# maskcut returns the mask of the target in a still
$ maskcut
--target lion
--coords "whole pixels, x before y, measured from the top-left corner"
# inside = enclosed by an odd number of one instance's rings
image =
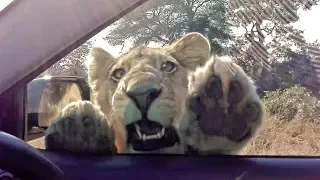
[[[190,154],[194,153],[201,154],[235,154],[245,146],[256,133],[264,118],[264,109],[263,104],[256,92],[256,87],[248,75],[228,56],[219,57],[211,54],[211,48],[208,39],[200,33],[192,32],[184,35],[172,43],[160,48],[152,48],[145,46],[138,46],[115,58],[102,48],[96,47],[92,48],[88,56],[88,77],[90,87],[93,93],[94,101],[79,101],[71,103],[64,108],[59,118],[53,121],[51,125],[46,131],[45,142],[47,149],[68,151],[76,153],[105,153],[109,154],[122,153],[157,153]]]
[[[35,105],[38,102],[33,102],[33,97],[39,94],[31,92],[31,98],[28,102],[28,113],[32,113],[37,112],[38,116],[37,121],[37,125],[41,128],[36,130],[42,130],[42,128],[50,126],[52,120],[58,118],[60,114],[62,109],[67,105],[72,102],[74,102],[82,99],[81,93],[77,84],[73,83],[66,83],[47,81],[43,90],[40,96],[39,106]],[[44,137],[40,137],[32,140],[28,140],[27,143],[32,146],[39,149],[45,149],[44,142]],[[32,130],[34,125],[32,121],[28,125],[28,131]],[[32,88],[38,88],[37,86],[42,82],[36,82],[36,85]],[[44,77],[45,80],[48,77]]]

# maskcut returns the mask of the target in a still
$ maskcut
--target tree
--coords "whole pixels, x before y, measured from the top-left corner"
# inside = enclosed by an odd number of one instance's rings
[[[86,56],[88,55],[89,51],[93,44],[94,43],[90,40],[80,46],[67,55],[45,71],[38,77],[42,77],[47,75],[54,76],[78,76],[83,78],[87,80],[87,69],[85,65]]]
[[[305,60],[310,60],[305,47],[308,47],[302,35],[303,32],[294,28],[291,24],[299,19],[297,12],[300,8],[309,9],[320,0],[310,0],[304,1],[300,0],[296,1],[290,0],[231,0],[229,4],[228,9],[230,20],[235,27],[243,27],[245,32],[243,37],[238,37],[231,45],[231,53],[236,54],[238,62],[250,76],[254,78],[258,86],[263,90],[272,89],[279,86],[279,79],[275,78],[282,74],[278,71],[270,69],[280,66],[281,62],[290,59],[291,60],[284,63],[281,67],[285,65],[292,65],[298,61],[292,61],[292,57],[287,57],[294,54],[302,58],[305,65],[309,65]],[[297,70],[285,68],[289,72],[293,71],[297,72]],[[283,81],[286,77],[281,77]],[[271,74],[273,73],[279,73],[281,74]]]
[[[114,29],[104,38],[112,45],[123,45],[126,40],[132,41],[132,45],[135,46],[139,44],[146,44],[153,42],[163,45],[169,43],[185,33],[192,31],[197,31],[207,36],[211,43],[213,51],[220,52],[225,47],[229,40],[231,31],[230,26],[227,21],[227,13],[226,9],[227,5],[227,0],[165,0],[161,1],[151,0],[149,3],[127,15],[116,23]]]
[[[319,86],[315,70],[312,66],[311,59],[310,55],[308,55],[303,52],[287,52],[287,56],[284,61],[280,62],[275,62],[272,67],[272,70],[267,75],[267,76],[260,80],[260,86],[266,91],[272,91],[279,90],[281,91],[285,89],[293,87],[297,85],[303,87],[309,91],[315,96],[319,96]]]
[[[293,51],[293,48],[300,50],[304,45],[304,40],[302,34],[303,32],[294,28],[291,23],[298,21],[299,19],[297,12],[299,8],[309,8],[320,0],[297,1],[287,0],[249,0],[245,1],[241,0],[231,0],[228,7],[231,23],[237,27],[242,27],[246,30],[244,36],[247,46],[240,46],[242,51],[246,53],[251,59],[259,60],[259,62],[267,67],[273,63],[284,57],[284,56],[288,50]],[[265,39],[270,37],[270,40]]]

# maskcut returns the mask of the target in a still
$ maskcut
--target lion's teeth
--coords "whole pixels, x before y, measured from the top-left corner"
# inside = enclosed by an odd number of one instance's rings
[[[154,135],[148,135],[142,134],[141,137],[140,136],[139,134],[140,139],[144,141],[146,140],[155,139],[159,139],[163,137],[162,132],[160,132]]]
[[[161,133],[162,136],[164,136],[165,132],[165,128],[162,128]]]
[[[140,131],[140,127],[136,124],[135,125],[136,131],[140,139],[142,138],[142,135]]]
[[[154,138],[155,135],[149,135],[148,134],[147,139],[155,139],[155,136]]]
[[[144,134],[141,133],[140,128],[136,123],[135,125],[136,131],[139,137],[139,139],[144,141],[152,139],[160,139],[164,136],[165,132],[165,128],[162,128],[162,130],[156,134],[152,135],[148,135]]]
[[[156,134],[157,138],[159,139],[163,136],[161,134],[163,133],[160,132]]]
[[[140,131],[140,129],[139,125],[135,124],[135,127],[137,131]]]
[[[147,137],[144,133],[142,136],[142,140],[144,141],[148,138]]]

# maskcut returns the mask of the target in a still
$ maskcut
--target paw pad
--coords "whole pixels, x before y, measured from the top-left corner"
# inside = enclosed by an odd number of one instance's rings
[[[260,110],[257,104],[255,103],[249,103],[251,104],[246,104],[248,105],[244,108],[243,113],[243,118],[244,118],[249,122],[255,121],[255,120],[259,118],[260,114]]]
[[[213,98],[213,97],[217,99],[221,98],[222,96],[222,84],[220,78],[216,77],[218,76],[212,76],[214,77],[210,78],[207,84],[206,91],[207,96],[211,98]]]
[[[256,104],[247,102],[247,104],[239,112],[237,109],[239,104],[243,99],[245,93],[242,88],[240,82],[234,80],[230,82],[227,97],[228,106],[221,102],[225,101],[224,100],[222,88],[222,83],[220,77],[214,76],[209,79],[204,91],[193,94],[190,98],[190,108],[196,115],[197,120],[200,128],[204,134],[209,135],[223,136],[235,142],[239,142],[244,140],[251,135],[250,128],[250,122],[258,120],[260,111],[259,107]]]
[[[239,83],[234,81],[233,80],[230,84],[229,89],[228,96],[227,100],[228,98],[228,103],[233,104],[238,103],[242,100],[243,94],[242,89]]]

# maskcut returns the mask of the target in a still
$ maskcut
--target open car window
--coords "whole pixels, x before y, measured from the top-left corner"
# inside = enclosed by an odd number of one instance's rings
[[[108,107],[112,112],[114,107],[108,106],[113,101],[101,98],[98,94],[107,93],[115,93],[117,81],[134,66],[141,62],[135,61],[123,66],[110,64],[97,64],[94,68],[105,68],[101,73],[90,76],[90,64],[87,60],[87,56],[93,47],[101,47],[110,54],[103,57],[117,59],[133,48],[143,44],[155,48],[163,48],[169,46],[188,32],[199,32],[208,39],[211,47],[210,53],[220,56],[230,56],[252,80],[257,88],[256,93],[262,101],[266,112],[261,126],[253,137],[239,153],[241,155],[291,155],[320,156],[320,131],[318,125],[320,121],[320,83],[319,36],[318,29],[314,24],[320,16],[320,7],[317,0],[300,1],[282,0],[241,1],[235,0],[219,0],[215,1],[197,0],[165,0],[161,1],[150,0],[104,29],[47,69],[34,80],[44,79],[50,76],[60,77],[75,76],[83,78],[89,85],[91,89],[91,102],[100,105],[103,112],[108,112],[103,107]],[[36,115],[37,123],[29,123],[27,129],[31,136],[27,143],[44,150],[44,132],[55,120],[59,119],[63,108],[68,104],[82,99],[79,87],[75,84],[47,84],[44,92],[40,98],[41,105],[28,113],[41,113]],[[135,114],[128,110],[118,111],[126,115],[118,115],[132,121]],[[158,122],[163,123],[161,118],[172,112],[164,109],[161,116],[154,117],[150,114],[149,116]],[[142,140],[154,139],[161,136],[161,130],[156,136],[140,136]],[[90,9],[89,3],[83,3],[78,8]],[[69,21],[81,21],[81,17],[71,17]],[[175,94],[171,101],[178,101],[179,94]],[[107,79],[112,72],[116,73],[111,79]],[[172,68],[172,64],[168,63],[164,68]],[[88,77],[98,78],[94,81],[89,81]],[[93,11],[83,16],[91,16],[95,12]],[[232,132],[223,131],[222,136]],[[207,124],[207,126],[219,126],[216,124]],[[84,23],[90,23],[89,17]],[[199,143],[194,139],[190,139],[194,143]],[[119,102],[124,97],[118,97]],[[109,86],[106,89],[100,86]],[[178,87],[173,84],[173,89]],[[236,94],[235,98],[242,95]]]
[[[0,43],[0,66],[5,68],[1,69],[0,74],[0,94],[21,81],[26,83],[40,74],[35,71],[41,67],[44,71],[58,59],[67,54],[72,50],[77,47],[73,45],[77,40],[83,43],[92,36],[102,29],[132,9],[146,1],[142,0],[127,0],[119,2],[111,2],[107,0],[82,1],[74,0],[67,0],[51,1],[47,2],[39,0],[33,1],[15,0],[0,15],[0,26],[1,30],[0,35],[1,42]],[[32,52],[28,43],[32,41]],[[38,12],[33,10],[38,8]],[[20,44],[18,47],[14,44]]]

